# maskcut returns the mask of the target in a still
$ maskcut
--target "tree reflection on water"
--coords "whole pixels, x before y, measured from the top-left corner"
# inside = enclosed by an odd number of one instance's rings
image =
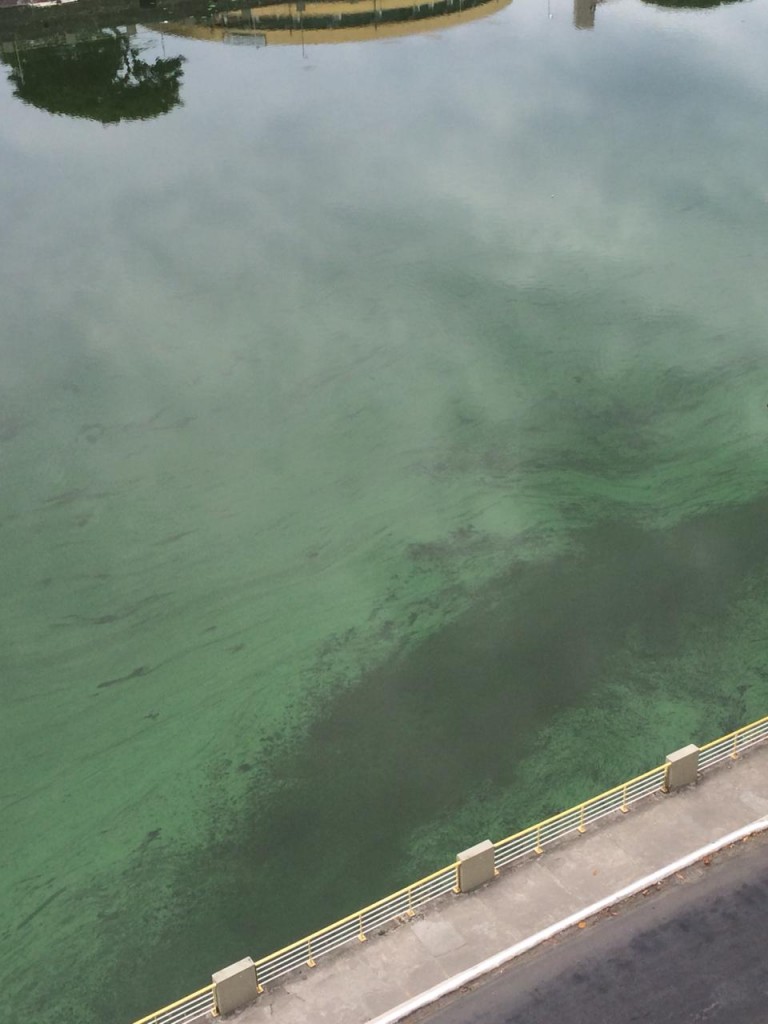
[[[100,29],[98,34],[71,44],[28,48],[17,52],[9,75],[16,96],[23,101],[55,114],[88,119],[110,124],[133,120],[145,120],[167,113],[181,103],[180,92],[184,57],[159,57],[151,63],[142,58],[142,49],[126,30],[117,28]]]

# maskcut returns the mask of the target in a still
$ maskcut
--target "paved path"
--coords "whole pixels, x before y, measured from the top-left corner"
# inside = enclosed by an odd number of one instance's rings
[[[408,1024],[656,1024],[764,1024],[767,1018],[768,982],[765,959],[768,942],[768,832],[764,832],[745,843],[741,841],[670,879],[657,889],[625,901],[613,911],[540,946],[480,983],[469,992],[456,994],[409,1019]]]
[[[363,1024],[455,975],[716,840],[768,814],[768,744],[762,744],[737,760],[705,772],[696,786],[667,795],[658,794],[636,804],[627,815],[617,814],[590,827],[586,833],[547,847],[544,853],[505,869],[495,881],[470,894],[445,897],[428,906],[412,920],[371,939],[362,946],[355,943],[320,960],[316,968],[307,968],[271,986],[253,1005],[228,1018],[234,1024]]]

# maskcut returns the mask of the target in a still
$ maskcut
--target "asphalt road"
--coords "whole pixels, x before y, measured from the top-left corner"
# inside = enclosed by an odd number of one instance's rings
[[[538,948],[466,991],[455,995],[409,1019],[411,1024],[656,1024],[768,1024],[768,834],[764,833],[717,855],[709,864],[700,864],[656,888]]]

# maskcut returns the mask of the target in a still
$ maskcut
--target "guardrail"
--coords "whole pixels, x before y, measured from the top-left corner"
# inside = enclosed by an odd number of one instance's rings
[[[393,922],[413,916],[418,908],[450,892],[459,892],[458,875],[459,865],[458,861],[314,933],[256,961],[255,968],[258,991],[263,991],[263,986],[305,966],[315,967],[318,958],[354,941],[365,942],[370,932]],[[632,804],[652,794],[666,791],[669,764],[664,764],[582,803],[499,841],[494,844],[494,865],[497,870],[531,853],[541,853],[545,847],[572,832],[584,832],[589,824],[616,812],[627,813]],[[768,716],[698,748],[698,773],[724,761],[735,760],[744,751],[768,738]],[[214,986],[209,985],[139,1020],[134,1024],[193,1024],[216,1014]]]
[[[736,730],[725,736],[706,744],[700,748],[699,761],[699,771],[705,770],[715,764],[730,759],[737,759],[739,754],[765,739],[768,738],[768,716],[749,725]]]
[[[213,985],[209,984],[193,993],[146,1016],[135,1022],[135,1024],[190,1024],[194,1022],[207,1019],[214,1011]]]
[[[261,986],[299,967],[315,965],[317,957],[334,950],[352,940],[365,941],[368,932],[398,919],[412,917],[418,908],[438,897],[457,889],[456,862],[427,877],[309,936],[259,960],[255,963],[257,983]]]
[[[570,809],[556,815],[494,844],[496,869],[532,852],[542,853],[543,847],[574,831],[584,832],[588,824],[616,811],[627,812],[631,803],[664,789],[667,773],[665,764]]]

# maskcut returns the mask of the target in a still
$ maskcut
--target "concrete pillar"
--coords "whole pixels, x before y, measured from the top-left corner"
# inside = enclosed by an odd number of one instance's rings
[[[668,792],[694,783],[697,779],[698,769],[699,748],[695,744],[690,744],[668,755],[666,761],[667,768],[666,787]]]
[[[458,867],[458,891],[464,893],[468,892],[486,883],[495,877],[494,856],[494,848],[491,840],[486,840],[457,855]]]
[[[214,1002],[219,1015],[226,1015],[252,1002],[257,998],[259,991],[254,963],[249,956],[242,960],[212,975],[212,980],[214,988]]]

